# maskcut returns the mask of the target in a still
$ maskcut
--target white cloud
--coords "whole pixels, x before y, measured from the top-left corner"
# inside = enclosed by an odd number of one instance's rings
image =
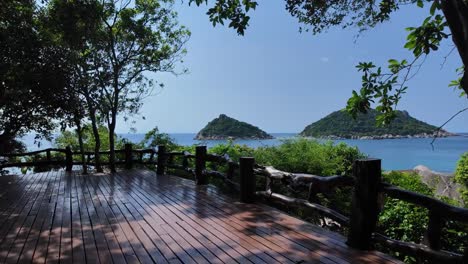
[[[329,62],[329,58],[327,57],[321,57],[320,60],[325,63],[328,63]]]

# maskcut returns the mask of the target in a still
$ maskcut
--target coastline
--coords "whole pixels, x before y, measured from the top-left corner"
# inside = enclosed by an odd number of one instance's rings
[[[425,133],[410,135],[397,135],[389,134],[366,136],[357,135],[341,136],[331,135],[319,137],[305,136],[299,135],[306,138],[324,139],[331,140],[371,140],[394,139],[409,139],[414,138],[418,139],[425,138],[435,138],[433,137],[441,138],[461,136],[457,134],[448,132],[440,132],[431,134]]]
[[[264,140],[275,139],[275,137],[271,136],[271,135],[263,137],[254,137],[256,136],[248,137],[237,137],[220,135],[214,136],[199,136],[198,134],[192,139],[201,141],[206,140]]]

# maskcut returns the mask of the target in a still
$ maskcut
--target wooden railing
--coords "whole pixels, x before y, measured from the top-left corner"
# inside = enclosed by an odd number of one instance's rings
[[[375,159],[356,160],[353,167],[353,177],[345,176],[319,176],[308,174],[292,173],[281,171],[269,166],[263,166],[255,164],[255,159],[248,157],[240,157],[239,163],[235,162],[227,155],[218,155],[208,154],[206,146],[197,146],[194,154],[187,152],[167,152],[165,146],[159,146],[157,151],[153,149],[132,149],[132,144],[126,144],[124,149],[115,152],[124,154],[124,159],[116,162],[124,165],[128,170],[136,164],[155,165],[157,174],[164,174],[167,169],[182,170],[192,175],[198,186],[208,184],[208,177],[219,179],[238,192],[240,201],[246,203],[252,203],[259,199],[277,202],[290,206],[307,208],[335,221],[347,229],[348,236],[347,245],[357,249],[368,250],[379,244],[391,250],[418,257],[423,257],[439,263],[468,263],[468,249],[462,254],[441,250],[441,233],[446,221],[459,221],[463,223],[468,223],[468,209],[452,206],[436,199],[401,189],[397,187],[382,182],[381,171],[381,160]],[[384,195],[429,209],[429,221],[425,245],[395,240],[376,232],[376,228],[380,211],[384,204]],[[67,171],[71,171],[73,166],[82,164],[82,161],[73,161],[73,156],[83,154],[74,152],[69,147],[65,149],[48,149],[26,153],[16,154],[0,154],[5,159],[0,164],[0,168],[42,165],[64,165]],[[354,187],[351,207],[351,211],[348,216],[319,204],[317,194],[327,194],[341,187]],[[291,189],[302,189],[308,191],[307,199],[295,198],[271,191],[273,182],[279,183]],[[9,158],[39,155],[46,153],[46,159],[41,161],[9,162]],[[207,163],[227,166],[225,172],[207,169]],[[257,176],[265,178],[265,190],[257,191]],[[53,160],[51,153],[56,152],[65,154],[65,158],[61,160]],[[89,165],[93,165],[92,158],[94,152],[84,152]],[[238,183],[233,179],[237,169],[238,175]],[[109,151],[103,151],[99,154],[109,154]],[[180,164],[176,164],[176,159],[181,160]],[[191,160],[195,167],[190,167]]]
[[[329,193],[335,188],[354,185],[354,180],[352,177],[344,176],[332,176],[326,177],[307,174],[299,174],[280,171],[272,167],[256,166],[255,173],[266,177],[266,187],[265,191],[257,191],[256,195],[268,200],[270,200],[292,206],[298,206],[311,209],[332,219],[344,226],[349,226],[349,218],[335,210],[323,206],[318,203],[317,193]],[[280,182],[281,183],[292,189],[308,189],[308,200],[289,197],[282,194],[273,192],[271,186],[274,181]]]
[[[405,201],[428,209],[429,213],[429,217],[428,228],[426,234],[426,245],[412,243],[395,240],[387,237],[383,234],[377,233],[373,233],[373,241],[393,250],[416,256],[421,256],[442,263],[468,263],[468,248],[465,248],[464,255],[441,250],[441,240],[442,230],[446,222],[450,220],[468,223],[468,209],[452,206],[434,198],[404,190],[392,185],[382,183],[380,191],[389,197]]]
[[[208,177],[216,178],[223,181],[227,185],[237,191],[240,191],[240,184],[233,180],[235,172],[235,170],[240,168],[240,164],[235,162],[227,155],[220,155],[208,154],[206,146],[197,146],[196,148],[195,155],[188,152],[165,152],[165,148],[163,146],[159,146],[158,153],[164,153],[163,155],[159,155],[158,166],[157,172],[160,174],[164,173],[166,167],[168,168],[182,170],[192,175],[199,186],[200,185],[208,184]],[[227,166],[227,172],[223,172],[215,170],[211,170],[207,169],[207,164],[208,162]],[[175,164],[173,160],[177,157],[183,158],[181,164]],[[195,167],[190,169],[189,162],[193,158]]]
[[[331,176],[325,177],[307,174],[290,173],[277,170],[272,167],[257,166],[254,170],[257,175],[266,176],[266,191],[256,191],[257,197],[291,206],[297,206],[311,209],[337,222],[348,229],[348,245],[355,248],[365,250],[373,248],[375,244],[379,244],[390,250],[417,257],[427,259],[436,263],[468,263],[468,249],[462,254],[441,250],[441,236],[444,223],[450,220],[468,223],[468,209],[452,206],[441,201],[427,196],[404,190],[381,181],[381,161],[373,159],[355,161],[353,172],[353,177],[341,176]],[[382,234],[376,232],[379,212],[384,205],[383,195],[408,202],[429,209],[429,220],[427,234],[427,245],[418,244],[391,239]],[[337,211],[323,206],[316,202],[318,193],[327,193],[337,188],[346,186],[354,186],[350,217],[346,216]],[[308,200],[289,197],[282,194],[272,192],[271,185],[274,180],[294,189],[300,187],[308,189]]]

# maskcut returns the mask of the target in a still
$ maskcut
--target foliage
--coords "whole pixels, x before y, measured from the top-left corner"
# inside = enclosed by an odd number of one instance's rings
[[[363,158],[365,156],[355,147],[350,147],[343,143],[335,144],[330,141],[323,143],[317,140],[301,139],[288,139],[283,141],[281,145],[270,147],[260,147],[254,151],[254,156],[258,164],[271,165],[278,169],[290,172],[307,173],[324,176],[337,175],[350,175],[352,169],[352,165],[355,159]]]
[[[378,230],[393,239],[418,243],[422,242],[427,230],[429,218],[427,209],[418,206],[401,200],[390,198],[385,199],[385,205],[380,215],[378,225]],[[386,182],[404,189],[431,197],[438,198],[453,205],[458,206],[456,202],[445,197],[436,197],[433,189],[421,181],[420,177],[417,173],[411,172],[399,172],[393,171],[382,175],[385,182]],[[462,252],[464,246],[466,246],[466,238],[468,235],[468,225],[453,221],[448,220],[442,233],[442,247],[448,250]],[[394,253],[398,256],[402,258],[408,263],[416,263],[415,259],[411,257]]]
[[[253,157],[256,150],[246,145],[234,144],[234,141],[230,140],[227,143],[223,144],[218,144],[208,149],[208,152],[211,153],[219,155],[223,155],[227,154],[232,160],[237,161],[238,161],[240,157]]]
[[[156,84],[153,79],[147,78],[146,72],[170,72],[175,73],[175,64],[181,61],[185,51],[183,47],[190,33],[185,27],[179,26],[176,19],[178,15],[172,9],[173,0],[139,0],[130,5],[130,1],[118,4],[114,1],[104,1],[102,12],[103,31],[99,35],[99,41],[95,46],[97,50],[93,64],[98,70],[99,87],[102,91],[98,106],[108,125],[110,146],[110,169],[114,171],[114,151],[113,138],[118,114],[133,114],[138,113],[144,97],[150,95]]]
[[[67,94],[64,89],[67,85],[70,71],[65,60],[67,53],[66,49],[53,45],[52,40],[42,34],[40,25],[42,22],[35,1],[29,0],[6,0],[0,2],[0,131],[0,152],[9,151],[9,149],[1,149],[6,145],[11,145],[15,137],[23,135],[30,131],[34,131],[41,135],[49,135],[51,130],[55,127],[54,120],[60,119],[63,113],[63,109],[67,107],[64,98]]]
[[[196,136],[197,140],[198,139],[210,138],[215,139],[238,138],[256,138],[263,139],[272,138],[272,136],[268,134],[259,128],[250,124],[236,120],[223,114],[208,123]]]
[[[186,28],[178,24],[176,12],[172,10],[173,0],[101,1],[88,1],[84,0],[72,1],[52,0],[47,7],[51,18],[51,34],[60,39],[59,43],[74,51],[73,61],[76,65],[77,81],[76,86],[82,101],[87,104],[88,115],[94,128],[99,121],[105,121],[109,130],[110,168],[113,172],[115,155],[114,136],[118,115],[123,115],[125,120],[130,116],[138,113],[145,97],[150,96],[158,84],[155,79],[146,77],[148,72],[169,72],[177,74],[175,67],[185,53],[184,46],[190,34]],[[96,139],[98,139],[98,133],[94,130]],[[98,149],[100,140],[96,140]]]
[[[345,112],[343,111],[338,111],[334,112],[314,123],[306,127],[300,134],[301,136],[318,137],[336,136],[343,138],[347,138],[367,136],[381,136],[387,134],[408,136],[425,133],[432,134],[437,131],[437,127],[427,124],[412,117],[405,111],[394,111],[395,117],[392,123],[385,127],[377,126],[376,121],[375,121],[379,114],[378,110],[369,109],[367,114],[356,113],[356,119],[354,119]]]
[[[384,230],[385,234],[391,237],[400,240],[421,243],[422,236],[427,228],[428,218],[428,210],[397,199],[389,198],[385,202],[385,206],[379,219],[379,228]],[[383,174],[383,181],[404,189],[421,194],[430,196],[434,196],[433,190],[423,182],[418,174],[412,172],[410,173],[405,173],[393,171],[387,174]]]
[[[376,118],[378,125],[388,125],[396,116],[394,110],[407,89],[406,83],[417,73],[423,62],[418,64],[422,57],[438,50],[442,41],[451,35],[447,31],[448,24],[441,14],[436,14],[436,10],[440,9],[438,1],[433,1],[430,10],[430,14],[419,27],[407,27],[408,32],[407,41],[404,47],[413,53],[414,59],[410,63],[405,59],[399,61],[395,59],[388,60],[388,72],[385,72],[381,67],[377,67],[371,62],[361,62],[356,67],[358,70],[363,72],[362,79],[362,86],[359,92],[353,91],[352,96],[348,101],[346,110],[355,118],[358,112],[365,113],[367,112],[371,104],[378,100],[376,109],[379,113]],[[454,86],[461,83],[461,77],[460,81],[450,83],[449,86]],[[424,1],[420,1],[418,5],[422,7]]]
[[[139,148],[156,148],[160,145],[162,145],[166,146],[166,150],[169,151],[173,151],[180,147],[175,143],[174,139],[170,137],[167,133],[160,133],[158,128],[156,127],[146,133],[143,140],[137,144],[135,146]]]
[[[240,1],[236,0],[218,0],[213,7],[210,8],[207,13],[213,25],[214,26],[218,24],[224,25],[225,20],[230,20],[229,27],[234,28],[239,34],[243,35],[245,30],[248,25],[250,18],[246,13],[251,9],[255,9],[259,5],[255,2],[257,1],[247,0]],[[189,4],[194,3],[199,7],[203,2],[208,3],[208,0],[189,0]]]
[[[80,151],[78,139],[77,134],[73,131],[65,130],[60,133],[54,140],[54,146],[58,148],[65,148],[69,145],[75,153]],[[83,127],[83,135],[84,151],[94,151],[95,141],[94,134],[93,136],[91,125],[87,125]],[[98,127],[100,137],[103,141],[100,151],[105,151],[109,150],[109,133],[108,129],[104,126],[100,126]],[[116,140],[115,144],[117,149],[123,149],[124,147],[125,141],[121,138],[115,135]]]
[[[460,158],[457,164],[457,166],[455,174],[455,181],[461,185],[460,193],[464,202],[465,206],[468,207],[468,152],[465,152]]]

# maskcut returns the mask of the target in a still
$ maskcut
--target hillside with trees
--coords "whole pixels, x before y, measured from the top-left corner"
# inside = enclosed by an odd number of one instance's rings
[[[210,122],[201,130],[196,135],[195,139],[202,140],[215,140],[232,138],[237,139],[272,139],[273,137],[264,131],[257,127],[252,125],[245,122],[239,121],[233,118],[227,116],[222,113],[219,117],[214,119]]]
[[[336,111],[319,120],[307,126],[299,135],[303,136],[321,138],[341,138],[380,139],[387,138],[430,137],[434,136],[437,131],[437,127],[426,123],[411,116],[405,111],[396,111],[396,116],[391,124],[384,126],[377,126],[376,117],[379,113],[372,108],[367,114],[358,114],[356,119],[344,111]],[[441,129],[438,136],[443,137],[453,135]]]

